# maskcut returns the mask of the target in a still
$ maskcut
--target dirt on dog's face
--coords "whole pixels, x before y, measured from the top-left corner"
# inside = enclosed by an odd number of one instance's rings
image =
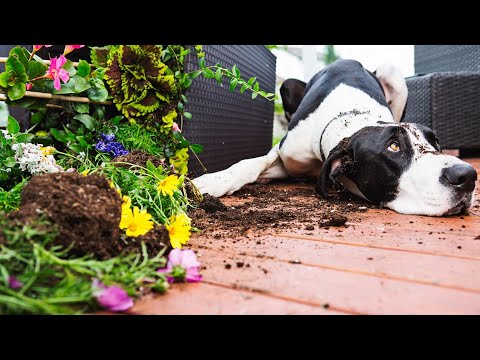
[[[345,139],[332,150],[322,168],[317,189],[325,196],[328,178],[341,184],[349,191],[370,201],[381,204],[400,213],[436,216],[451,215],[465,212],[472,205],[477,173],[472,166],[453,156],[443,154],[440,149],[437,138],[431,129],[417,124],[402,123],[396,124],[379,122],[378,126],[365,127],[350,137]]]

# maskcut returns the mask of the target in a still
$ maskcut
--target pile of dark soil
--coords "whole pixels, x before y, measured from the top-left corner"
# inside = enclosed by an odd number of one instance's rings
[[[141,240],[145,241],[148,249],[153,253],[158,253],[169,241],[168,233],[165,228],[158,228],[151,231],[142,237],[121,239],[119,227],[122,201],[117,192],[110,187],[106,179],[95,174],[86,176],[76,173],[58,173],[34,176],[30,182],[23,188],[20,207],[18,211],[8,214],[8,218],[18,224],[28,224],[38,219],[43,213],[49,221],[58,226],[59,234],[53,243],[67,247],[72,246],[71,252],[78,255],[91,254],[98,258],[108,258],[118,255],[123,252],[138,252]]]
[[[335,228],[348,226],[348,220],[352,220],[356,213],[364,212],[369,208],[379,208],[374,205],[357,198],[346,192],[331,191],[329,200],[325,200],[315,193],[315,180],[288,179],[267,184],[251,184],[244,187],[230,196],[219,199],[204,194],[204,200],[197,209],[192,210],[190,214],[194,226],[202,230],[203,234],[218,237],[231,237],[244,236],[251,233],[256,233],[281,229],[300,229],[313,230],[317,228],[327,229],[331,227]],[[227,206],[223,203],[236,205]]]
[[[149,160],[157,167],[161,165],[161,159],[157,157],[140,150],[136,149],[130,152],[129,154],[115,157],[110,161],[115,162],[123,162],[128,163],[128,164],[123,164],[118,164],[119,167],[127,168],[127,170],[130,166],[129,164],[134,164],[145,167],[148,160]]]

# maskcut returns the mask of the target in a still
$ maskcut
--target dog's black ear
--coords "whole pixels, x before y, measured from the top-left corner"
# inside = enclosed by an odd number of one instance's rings
[[[315,188],[316,192],[321,195],[324,199],[328,199],[328,185],[330,179],[335,183],[335,178],[346,171],[350,167],[353,162],[353,158],[350,149],[350,138],[344,138],[337,146],[332,149],[323,165]]]
[[[296,111],[302,100],[305,94],[305,88],[307,84],[305,82],[295,79],[286,79],[283,83],[280,90],[283,106],[287,120],[290,121],[293,115]]]

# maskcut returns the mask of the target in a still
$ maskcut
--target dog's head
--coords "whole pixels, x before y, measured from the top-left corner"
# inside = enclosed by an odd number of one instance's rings
[[[323,197],[327,197],[328,179],[343,185],[349,191],[370,201],[381,204],[400,213],[436,216],[459,214],[466,211],[472,204],[477,173],[473,167],[460,159],[442,153],[436,136],[431,129],[417,124],[403,123],[383,123],[379,122],[378,126],[365,127],[350,137],[344,139],[331,151],[322,168],[317,188]]]

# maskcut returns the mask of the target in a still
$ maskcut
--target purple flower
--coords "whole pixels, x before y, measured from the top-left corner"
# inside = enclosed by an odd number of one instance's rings
[[[102,139],[101,139],[95,144],[95,148],[99,151],[108,153],[114,157],[124,155],[128,155],[129,151],[125,149],[121,143],[115,141],[115,134],[108,134],[100,133]]]
[[[125,290],[117,286],[107,286],[98,280],[99,279],[94,279],[92,285],[94,291],[94,295],[101,306],[111,311],[118,312],[124,311],[132,307],[133,307],[134,303]]]
[[[14,276],[12,275],[11,274],[8,278],[8,285],[11,289],[16,290],[17,290],[23,287],[23,283]]]
[[[200,270],[200,263],[197,259],[196,255],[194,251],[189,249],[188,250],[174,249],[170,252],[168,259],[167,267],[163,269],[159,269],[156,271],[166,274],[170,284],[176,280],[178,281],[197,282],[201,281],[202,277],[199,272]]]

